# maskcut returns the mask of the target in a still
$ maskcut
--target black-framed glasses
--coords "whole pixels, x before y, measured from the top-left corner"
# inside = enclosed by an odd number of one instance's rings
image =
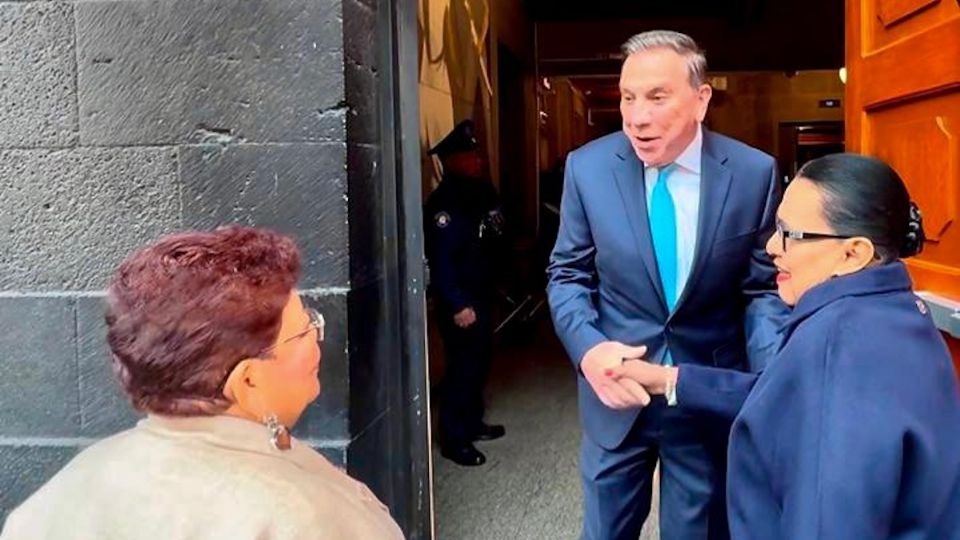
[[[840,239],[846,239],[853,238],[853,236],[822,233],[817,233],[802,231],[790,230],[785,228],[781,222],[776,222],[776,232],[781,239],[783,253],[787,251],[787,239],[800,240]]]
[[[265,349],[260,352],[261,355],[266,354],[283,344],[296,340],[306,335],[313,330],[316,329],[318,333],[317,338],[318,343],[323,343],[324,339],[325,320],[322,314],[317,310],[310,308],[306,308],[305,311],[309,319],[308,327],[303,331],[288,338]]]

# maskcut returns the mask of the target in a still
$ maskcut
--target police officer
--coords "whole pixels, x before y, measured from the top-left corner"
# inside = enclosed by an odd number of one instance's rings
[[[426,247],[431,277],[431,286],[435,299],[446,356],[446,369],[439,396],[439,437],[441,455],[463,466],[481,466],[487,459],[472,443],[478,440],[492,440],[505,435],[504,426],[484,424],[483,391],[491,363],[493,329],[491,301],[494,290],[495,251],[503,232],[503,219],[498,204],[495,188],[486,176],[472,120],[464,120],[454,130],[427,153],[440,158],[443,168],[443,180],[427,200],[424,213]]]

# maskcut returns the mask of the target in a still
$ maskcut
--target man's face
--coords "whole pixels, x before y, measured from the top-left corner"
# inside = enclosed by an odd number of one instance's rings
[[[672,163],[695,138],[698,126],[704,119],[711,95],[711,88],[706,83],[697,88],[691,86],[686,58],[668,48],[657,48],[636,53],[628,56],[623,65],[619,84],[621,94],[620,109],[623,121],[623,129],[639,158],[649,166],[660,166]]]

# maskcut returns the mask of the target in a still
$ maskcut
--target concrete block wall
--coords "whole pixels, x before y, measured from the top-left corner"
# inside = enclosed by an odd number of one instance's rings
[[[104,436],[131,426],[137,419],[112,378],[104,340],[102,300],[107,278],[122,258],[134,248],[169,231],[231,223],[264,225],[295,236],[304,253],[302,287],[309,302],[325,312],[329,327],[322,373],[324,392],[297,427],[297,433],[336,460],[345,463],[351,438],[347,309],[354,275],[362,298],[371,296],[384,272],[376,257],[377,233],[366,227],[379,222],[376,72],[372,31],[376,2],[353,0],[148,0],[55,1],[0,1],[0,500],[0,520],[83,447]],[[367,242],[351,256],[351,238]],[[356,204],[347,197],[352,190],[365,198]]]

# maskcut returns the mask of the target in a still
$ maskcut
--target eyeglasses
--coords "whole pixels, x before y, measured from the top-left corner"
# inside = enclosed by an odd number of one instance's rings
[[[306,335],[313,330],[317,330],[317,343],[323,343],[324,339],[325,320],[322,314],[318,311],[308,307],[305,311],[309,319],[308,327],[303,331],[269,347],[261,351],[259,354],[265,354],[284,344],[298,339]]]
[[[791,230],[785,228],[781,222],[776,222],[776,233],[780,236],[782,245],[783,252],[787,252],[787,239],[800,240],[838,239],[848,239],[854,237],[847,235],[841,235],[821,233],[815,233]]]

